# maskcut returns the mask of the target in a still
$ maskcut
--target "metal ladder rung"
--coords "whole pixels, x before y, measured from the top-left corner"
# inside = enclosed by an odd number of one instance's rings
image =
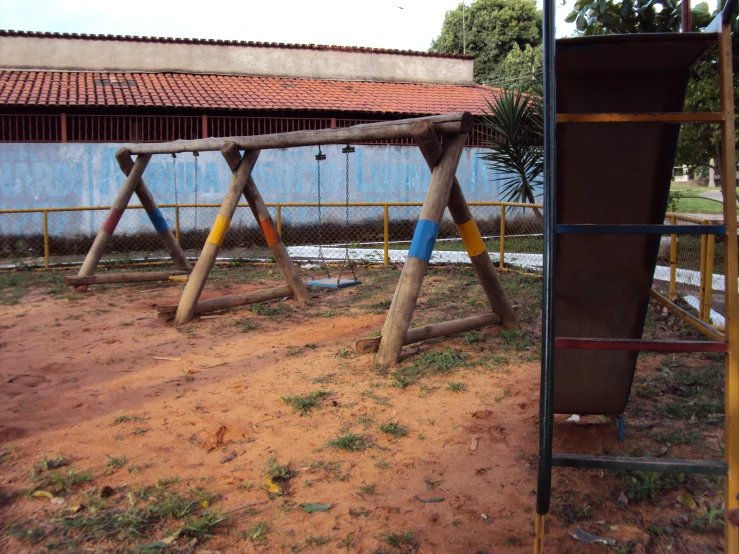
[[[667,225],[657,224],[557,224],[555,227],[556,234],[651,234],[664,235],[673,234],[706,235],[710,234],[717,235],[722,235],[726,233],[726,225]]]
[[[557,114],[556,119],[556,123],[623,123],[646,122],[671,123],[719,123],[724,121],[724,114],[721,112],[660,112],[658,113],[594,113],[572,114]]]
[[[555,348],[570,349],[597,350],[649,351],[676,352],[717,352],[724,353],[728,352],[728,343],[716,341],[673,341],[638,339],[579,338],[569,337],[555,337],[554,342]]]

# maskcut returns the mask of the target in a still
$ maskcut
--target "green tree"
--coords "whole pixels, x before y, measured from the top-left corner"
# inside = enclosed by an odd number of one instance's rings
[[[577,0],[571,13],[567,16],[566,21],[576,23],[577,28],[576,35],[590,35],[623,33],[678,32],[681,27],[681,3],[674,0],[625,0],[618,2],[611,0]],[[718,125],[682,125],[675,164],[688,166],[690,170],[712,167],[720,175],[720,133]],[[684,110],[689,112],[720,111],[717,51],[711,50],[693,67],[686,93]],[[692,27],[695,32],[705,28],[719,12],[710,13],[707,3],[703,2],[692,7]],[[739,105],[739,37],[736,18],[733,24],[733,53],[735,105]],[[739,147],[739,127],[737,133],[737,147]],[[739,114],[737,114],[737,125],[739,125]],[[726,2],[720,1],[720,7]]]
[[[478,0],[466,7],[462,3],[455,9],[447,12],[442,27],[440,35],[432,41],[430,51],[444,53],[461,53],[466,52],[475,56],[474,78],[477,83],[488,83],[494,81],[497,75],[497,67],[514,48],[524,48],[528,45],[537,46],[541,43],[541,12],[537,10],[535,0]]]
[[[681,27],[681,3],[674,0],[625,0],[618,2],[611,0],[577,0],[571,13],[566,18],[567,22],[576,24],[578,34],[587,35],[626,33],[643,33],[679,31]],[[692,23],[694,29],[701,29],[710,23],[712,17],[707,3],[703,2],[692,7]]]
[[[523,50],[516,45],[501,62],[497,67],[496,77],[488,83],[494,87],[519,90],[527,93],[542,94],[543,50],[542,44],[534,47],[527,44]]]

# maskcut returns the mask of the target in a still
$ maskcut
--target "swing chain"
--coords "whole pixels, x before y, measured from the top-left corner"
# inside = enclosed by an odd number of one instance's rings
[[[322,153],[320,145],[319,147],[319,152],[315,157],[317,164],[317,181],[318,203],[318,255],[320,264],[326,272],[328,278],[332,277],[331,276],[322,251],[322,219],[321,200],[322,202],[321,193],[321,161],[326,160],[326,155]]]
[[[355,148],[349,145],[342,149],[342,151],[345,155],[345,238],[345,253],[340,270],[339,276],[337,280],[337,284],[340,283],[343,272],[346,265],[348,263],[350,269],[354,280],[357,280],[354,264],[350,258],[349,249],[349,181],[349,153],[355,153]]]
[[[171,154],[173,161],[172,160],[173,170],[174,186],[175,200],[175,205],[178,205],[178,201],[177,178],[177,157],[175,153]]]
[[[195,226],[196,232],[198,229],[198,162],[199,152],[193,152],[194,162],[195,165],[194,170],[194,180],[195,212]]]

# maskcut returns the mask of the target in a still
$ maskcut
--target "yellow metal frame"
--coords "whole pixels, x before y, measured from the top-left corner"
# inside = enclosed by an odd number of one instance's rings
[[[110,206],[93,206],[89,207],[32,208],[22,209],[0,209],[0,215],[31,213],[43,213],[44,269],[50,269],[48,218],[48,213],[67,212],[98,211],[110,210]],[[422,207],[422,202],[351,202],[349,207],[383,207],[383,234],[384,266],[389,265],[389,207]],[[509,207],[528,208],[543,208],[543,204],[534,204],[514,202],[467,202],[470,207],[500,207],[501,218],[500,229],[500,268],[504,270],[505,246],[505,209]],[[180,208],[219,208],[221,204],[207,204],[179,203],[177,204],[160,204],[159,209],[175,209],[175,237],[179,243],[180,237]],[[305,207],[318,207],[318,203],[296,203],[267,203],[267,208],[276,208],[276,223],[277,231],[281,236],[282,228],[282,208]],[[323,202],[321,207],[344,207],[347,203],[337,202]],[[142,205],[129,205],[126,209],[143,209]],[[247,203],[237,205],[241,207],[248,207]]]

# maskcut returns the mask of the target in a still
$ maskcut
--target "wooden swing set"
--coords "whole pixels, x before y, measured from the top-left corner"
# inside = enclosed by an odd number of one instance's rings
[[[444,115],[391,121],[347,127],[242,137],[212,138],[152,144],[135,144],[120,149],[115,156],[127,178],[77,277],[66,279],[68,285],[77,286],[105,282],[134,282],[144,280],[150,273],[95,276],[94,272],[118,222],[135,191],[175,263],[179,274],[191,271],[178,306],[160,306],[160,318],[174,320],[174,326],[184,325],[198,314],[290,296],[301,303],[309,301],[308,291],[286,249],[251,174],[261,150],[307,146],[339,145],[380,140],[414,139],[432,172],[431,179],[406,260],[380,337],[357,341],[357,351],[364,353],[375,352],[375,363],[382,368],[396,364],[404,345],[496,324],[511,328],[518,327],[517,318],[505,293],[455,175],[466,137],[473,127],[472,114],[463,112]],[[228,189],[197,263],[192,269],[154,202],[141,177],[152,155],[220,150],[233,173]],[[423,280],[434,246],[440,224],[447,206],[458,229],[480,283],[492,309],[491,313],[409,329]],[[198,301],[242,195],[248,203],[285,281],[286,285],[240,295]],[[167,280],[173,272],[159,272]],[[119,279],[103,281],[101,277]]]

